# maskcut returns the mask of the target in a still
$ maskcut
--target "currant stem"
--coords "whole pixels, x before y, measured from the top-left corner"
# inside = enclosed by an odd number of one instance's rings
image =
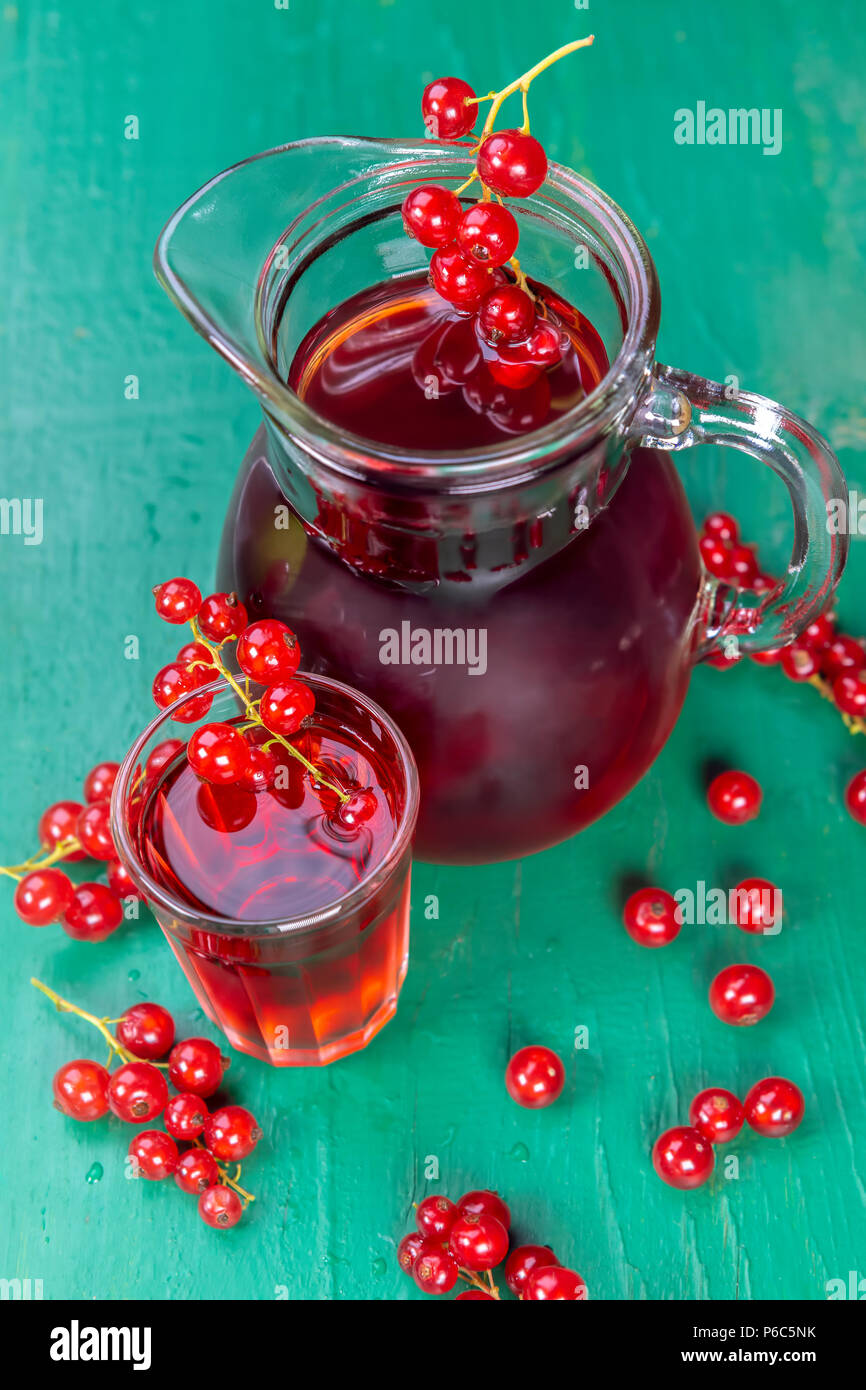
[[[215,668],[226,680],[241,701],[246,711],[249,723],[245,727],[267,727],[257,710],[258,701],[251,701],[222,660],[219,646],[215,645],[202,635],[196,619],[192,617],[190,624],[195,640],[202,643],[212,655]],[[318,784],[333,792],[344,804],[350,800],[349,794],[324,778],[312,763],[282,736],[278,734],[273,734],[266,747],[274,742],[278,743],[310,772]]]
[[[482,131],[482,141],[490,134],[500,109],[507,97],[519,90],[524,94],[524,121],[528,122],[526,111],[526,94],[530,85],[539,74],[566,56],[580,49],[591,45],[594,41],[594,34],[560,47],[503,89],[495,94]]]
[[[459,196],[471,187],[471,186],[479,177],[477,169],[473,169],[472,173],[469,177],[455,192],[455,196]]]
[[[234,1178],[230,1176],[226,1167],[215,1159],[216,1165],[220,1175],[220,1181],[225,1185],[231,1188],[248,1204],[256,1200],[255,1196],[242,1187],[239,1182],[243,1170],[240,1164],[236,1165],[236,1172]],[[206,1151],[206,1146],[197,1138],[192,1141],[194,1146]]]
[[[50,850],[42,848],[19,865],[9,866],[0,866],[0,873],[13,878],[19,881],[30,872],[49,867],[67,858],[72,854],[83,849],[80,843],[75,836],[70,836],[59,842]]]
[[[459,1277],[476,1289],[499,1300],[500,1296],[498,1289],[493,1281],[490,1271],[486,1272],[488,1277],[486,1282],[475,1273],[459,1267]]]
[[[107,1024],[110,1020],[97,1018],[96,1016],[65,999],[33,976],[29,982],[48,997],[55,1005],[58,1011],[72,1013],[91,1023],[100,1033],[108,1044],[110,1050],[109,1061],[112,1055],[116,1055],[126,1063],[135,1062],[137,1058],[120,1044],[108,1030]]]

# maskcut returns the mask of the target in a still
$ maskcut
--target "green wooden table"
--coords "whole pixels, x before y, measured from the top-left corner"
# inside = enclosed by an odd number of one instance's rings
[[[86,1025],[56,1015],[26,982],[33,973],[97,1012],[114,1013],[141,997],[164,1001],[187,1029],[210,1031],[149,915],[97,948],[19,924],[3,891],[4,1212],[0,1276],[42,1279],[45,1298],[274,1298],[420,1298],[395,1265],[394,1248],[424,1192],[493,1185],[512,1203],[518,1235],[549,1242],[584,1274],[594,1298],[824,1298],[827,1280],[866,1273],[863,832],[844,813],[842,789],[866,753],[814,693],[749,664],[731,673],[697,670],[679,727],[652,771],[622,805],[571,844],[524,862],[476,870],[416,868],[411,966],[396,1019],[368,1050],[328,1070],[276,1072],[235,1054],[230,1089],[262,1118],[267,1136],[245,1172],[260,1200],[230,1236],[207,1231],[178,1189],[124,1180],[127,1129],[117,1121],[77,1127],[50,1109],[50,1076],[63,1060],[95,1050]],[[41,807],[77,791],[92,761],[121,754],[150,711],[149,678],[167,652],[148,586],[171,573],[210,574],[227,493],[258,414],[250,396],[172,308],[150,273],[151,246],[166,215],[205,178],[251,152],[313,133],[419,133],[418,92],[434,74],[457,71],[485,91],[592,24],[598,43],[538,82],[532,124],[552,154],[606,187],[647,234],[664,289],[661,359],[772,395],[815,421],[836,446],[853,487],[866,488],[864,407],[864,26],[856,0],[823,11],[788,0],[708,6],[616,0],[581,12],[566,1],[470,7],[461,0],[292,0],[287,10],[269,0],[157,0],[141,5],[20,0],[0,12],[0,220],[1,496],[44,498],[43,544],[0,535],[4,631],[0,859],[9,864],[31,850]],[[662,1186],[650,1170],[649,1149],[660,1128],[684,1120],[691,1094],[708,1082],[744,1091],[755,1078],[778,1070],[803,1087],[808,1116],[788,1141],[738,1141],[740,1176],[683,1196]],[[618,920],[618,882],[630,873],[668,885],[729,884],[745,869],[778,880],[786,895],[786,929],[765,941],[728,928],[690,927],[669,950],[650,954],[629,942]],[[748,461],[704,451],[682,459],[695,514],[722,503],[736,512],[772,567],[785,561],[791,537],[784,489]],[[673,112],[698,103],[783,109],[783,150],[676,145]],[[708,1012],[705,990],[714,971],[737,957],[769,965],[779,993],[774,1014],[754,1031],[727,1029]],[[509,1052],[529,1040],[545,1040],[567,1058],[568,1092],[551,1110],[531,1114],[507,1100],[501,1076]],[[762,818],[745,832],[720,827],[704,810],[700,768],[714,756],[751,769],[766,788]],[[855,541],[839,604],[848,629],[865,628],[866,548]],[[438,922],[417,910],[428,893],[440,896]],[[140,660],[123,657],[128,635],[140,638]],[[589,1027],[589,1049],[573,1049],[577,1026]]]

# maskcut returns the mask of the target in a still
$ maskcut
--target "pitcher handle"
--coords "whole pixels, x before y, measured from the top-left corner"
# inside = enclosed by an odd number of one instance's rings
[[[697,659],[727,648],[727,639],[736,636],[739,653],[748,654],[782,646],[794,639],[825,608],[845,566],[849,540],[847,530],[833,530],[832,513],[847,516],[847,486],[837,458],[825,440],[807,422],[766,397],[744,392],[731,393],[730,387],[657,363],[630,427],[630,440],[643,446],[672,451],[700,444],[728,445],[767,463],[787,484],[794,512],[794,543],[786,579],[764,597],[737,589],[707,574],[702,595],[701,636]]]

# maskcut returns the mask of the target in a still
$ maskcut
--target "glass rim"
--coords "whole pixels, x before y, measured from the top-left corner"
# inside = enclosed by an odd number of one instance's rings
[[[209,341],[259,397],[266,415],[322,463],[363,481],[375,481],[380,474],[437,491],[461,491],[460,483],[474,485],[507,480],[566,444],[573,458],[628,415],[653,356],[660,314],[660,297],[655,266],[643,238],[618,204],[594,184],[563,165],[551,162],[543,188],[525,202],[544,205],[546,195],[555,194],[588,211],[612,241],[626,277],[629,298],[628,315],[622,342],[602,381],[584,400],[544,427],[517,437],[464,451],[408,451],[335,428],[297,396],[272,368],[250,360],[248,355],[206,310],[172,266],[170,248],[175,229],[201,199],[229,177],[257,161],[312,148],[366,148],[384,150],[394,162],[377,162],[308,204],[284,230],[259,271],[254,310],[257,335],[263,349],[260,315],[263,282],[275,252],[309,215],[336,194],[358,195],[357,186],[375,178],[377,190],[388,175],[434,167],[468,152],[468,143],[433,140],[404,140],[367,137],[320,136],[287,143],[247,157],[211,178],[182,203],[161,230],[153,256],[157,278],[196,330]]]
[[[113,787],[110,804],[111,833],[120,859],[149,905],[155,903],[173,917],[193,927],[210,926],[224,935],[244,937],[280,937],[306,931],[315,932],[332,924],[362,903],[383,885],[411,844],[418,815],[420,792],[417,767],[407,740],[397,725],[378,704],[354,688],[332,678],[307,672],[298,672],[310,686],[346,695],[359,704],[388,731],[399,753],[406,790],[406,804],[393,840],[383,858],[348,893],[305,916],[242,920],[190,907],[154,879],[142,862],[126,829],[124,809],[131,780],[147,742],[172,721],[173,713],[189,701],[208,693],[214,696],[234,692],[229,682],[222,678],[183,696],[158,714],[137,737],[123,759]]]

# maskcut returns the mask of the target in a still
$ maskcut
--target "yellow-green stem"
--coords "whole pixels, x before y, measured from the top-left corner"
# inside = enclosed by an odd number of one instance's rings
[[[31,977],[30,983],[48,997],[55,1005],[58,1011],[71,1013],[91,1023],[100,1033],[108,1044],[110,1051],[109,1059],[115,1054],[127,1063],[139,1060],[119,1043],[117,1039],[109,1031],[107,1025],[111,1020],[98,1018],[94,1015],[65,999],[49,987],[34,977]]]
[[[591,45],[594,41],[594,34],[559,48],[528,70],[520,77],[495,94],[482,131],[482,140],[491,133],[501,106],[510,95],[519,90],[525,94],[531,84],[539,74],[566,56],[580,49]],[[524,104],[524,120],[528,120]]]

